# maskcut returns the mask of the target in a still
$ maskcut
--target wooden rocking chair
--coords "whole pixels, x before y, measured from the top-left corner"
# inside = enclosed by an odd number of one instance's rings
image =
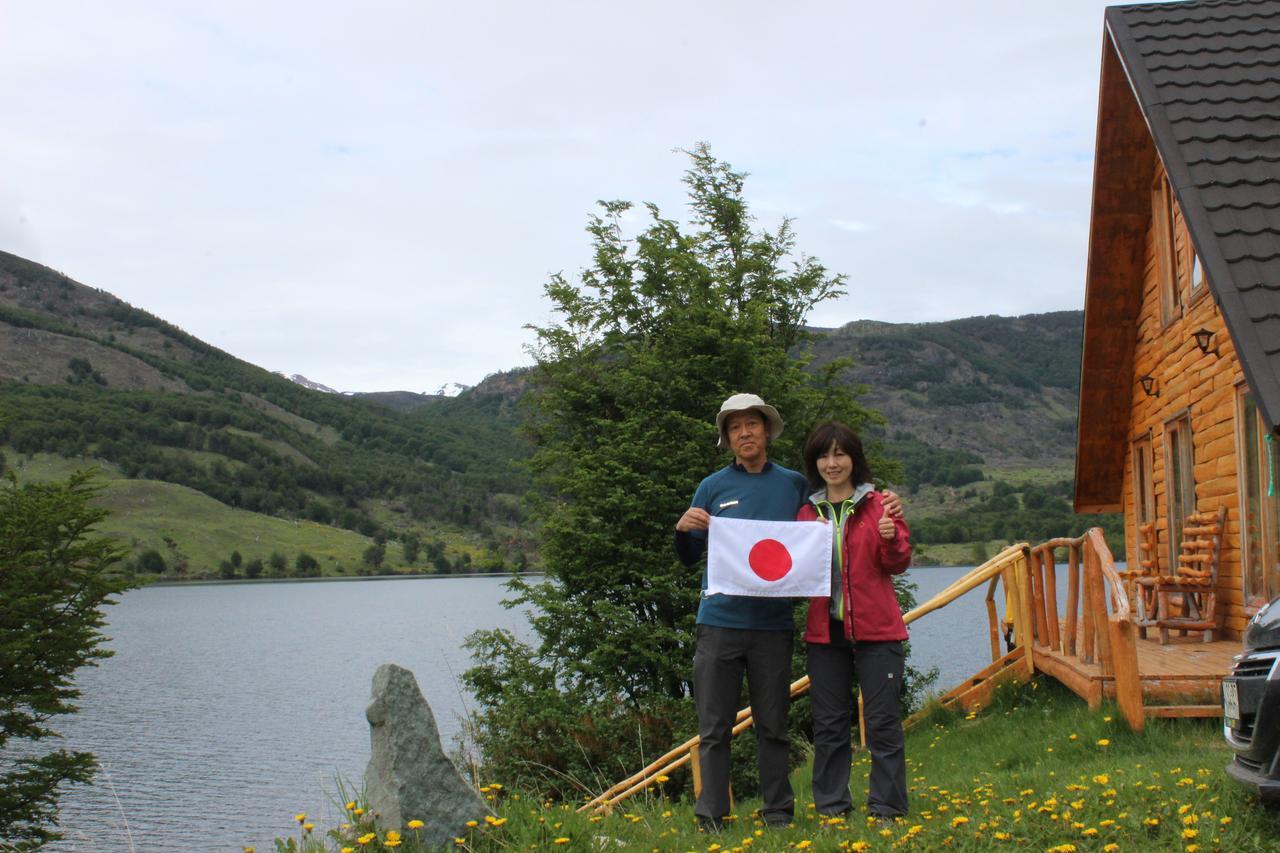
[[[1212,642],[1215,631],[1221,628],[1222,614],[1217,606],[1216,593],[1223,530],[1225,526],[1226,508],[1222,507],[1215,513],[1191,513],[1186,520],[1176,570],[1170,574],[1136,578],[1139,615],[1137,624],[1142,630],[1153,624],[1159,628],[1161,645],[1169,643],[1169,629],[1177,629],[1184,637],[1187,631],[1202,631],[1204,642]],[[1155,613],[1147,615],[1143,599],[1153,593],[1156,599]],[[1175,614],[1172,605],[1176,599],[1179,606]]]
[[[1138,526],[1138,568],[1119,573],[1132,606],[1131,610],[1135,615],[1135,623],[1141,638],[1146,639],[1146,627],[1157,627],[1157,593],[1153,584],[1142,584],[1142,578],[1153,579],[1159,575],[1159,569],[1156,526],[1153,520]]]

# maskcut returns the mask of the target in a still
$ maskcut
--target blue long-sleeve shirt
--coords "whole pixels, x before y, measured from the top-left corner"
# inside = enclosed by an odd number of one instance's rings
[[[799,472],[768,462],[761,472],[753,474],[735,463],[708,476],[699,485],[689,506],[705,509],[711,516],[770,521],[793,521],[808,492],[806,479]],[[789,630],[793,628],[793,600],[717,594],[709,597],[704,592],[697,615],[697,623],[721,627],[758,630]],[[685,565],[693,565],[705,553],[707,546],[707,531],[676,531],[675,548],[678,556]],[[702,590],[708,588],[705,566],[702,577]]]

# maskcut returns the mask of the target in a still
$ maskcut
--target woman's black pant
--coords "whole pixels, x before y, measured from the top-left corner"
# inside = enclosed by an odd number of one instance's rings
[[[807,644],[807,663],[814,730],[813,794],[817,812],[834,816],[853,809],[849,786],[852,756],[851,736],[854,707],[852,690],[855,676],[862,696],[867,745],[872,757],[867,803],[870,815],[892,817],[908,813],[904,736],[901,721],[901,695],[905,663],[902,642],[849,642],[844,636],[841,622],[832,621],[832,644]]]

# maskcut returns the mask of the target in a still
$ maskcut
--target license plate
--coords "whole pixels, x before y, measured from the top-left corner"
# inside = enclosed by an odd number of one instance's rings
[[[1222,685],[1222,699],[1225,722],[1228,727],[1235,728],[1240,719],[1238,685],[1235,681],[1223,680]]]

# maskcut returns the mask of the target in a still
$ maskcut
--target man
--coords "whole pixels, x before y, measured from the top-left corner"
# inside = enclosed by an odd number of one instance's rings
[[[791,599],[704,594],[698,610],[693,689],[699,725],[702,788],[694,809],[701,830],[719,832],[729,811],[730,741],[745,672],[757,737],[757,759],[763,805],[762,816],[768,826],[786,826],[794,815],[794,799],[789,780],[789,743],[787,733],[794,605]],[[710,516],[773,521],[792,521],[807,498],[808,486],[804,475],[768,461],[769,444],[783,432],[784,423],[776,409],[754,394],[735,394],[724,401],[717,416],[718,447],[728,446],[735,458],[732,464],[702,479],[688,508],[676,524],[675,548],[684,565],[693,565],[706,550]],[[900,500],[891,492],[886,492],[885,512],[901,517]],[[708,587],[704,569],[701,588]]]
[[[789,747],[787,728],[793,625],[793,600],[704,594],[698,610],[693,689],[699,725],[702,788],[694,810],[701,829],[718,832],[729,812],[730,741],[745,670],[757,736],[757,757],[763,802],[762,815],[767,826],[785,826],[793,820],[794,800],[789,780]],[[779,521],[793,520],[808,491],[804,475],[768,461],[768,444],[782,433],[784,424],[776,409],[754,394],[734,394],[723,403],[716,419],[720,447],[729,446],[735,462],[701,481],[688,508],[676,524],[676,552],[686,565],[693,565],[706,549],[710,516]],[[706,571],[701,582],[706,590]]]

